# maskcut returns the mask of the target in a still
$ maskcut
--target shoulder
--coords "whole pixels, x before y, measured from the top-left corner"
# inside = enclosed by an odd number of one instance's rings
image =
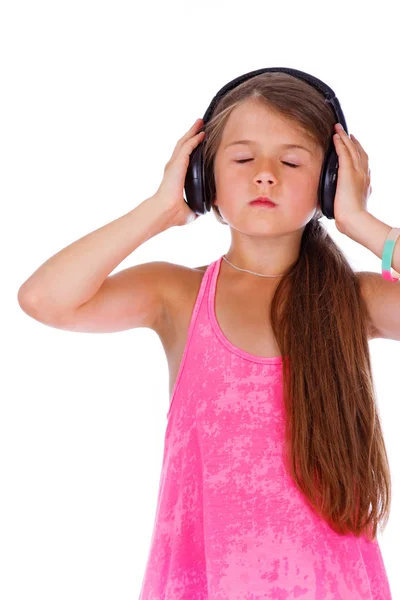
[[[172,263],[164,263],[168,265],[166,268],[166,281],[164,299],[171,307],[179,303],[187,297],[196,292],[198,285],[202,278],[208,266],[208,265],[196,267],[188,267],[183,265]]]
[[[162,298],[164,307],[163,316],[158,333],[162,336],[167,335],[170,329],[176,329],[178,320],[191,306],[196,297],[203,277],[208,265],[196,267],[191,267],[169,262],[159,262],[162,273]]]
[[[185,285],[205,273],[208,265],[196,267],[189,267],[179,264],[168,262],[160,262],[158,263],[164,274],[164,279],[167,284],[166,289],[174,291],[178,285]]]
[[[387,280],[382,277],[381,273],[365,271],[355,272],[360,284],[360,292],[366,304],[370,318],[371,324],[369,339],[380,338],[390,339],[400,341],[400,285]]]

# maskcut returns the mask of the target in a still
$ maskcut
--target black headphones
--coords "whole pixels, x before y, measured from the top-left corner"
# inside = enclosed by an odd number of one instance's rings
[[[348,133],[346,122],[339,102],[333,90],[319,79],[301,71],[284,67],[282,68],[267,68],[256,70],[240,76],[223,86],[212,100],[203,117],[204,126],[210,120],[214,107],[223,95],[246,80],[266,72],[280,72],[289,74],[305,81],[325,96],[325,100],[332,108],[337,122],[341,123],[344,129]],[[212,201],[205,177],[202,151],[204,140],[196,146],[190,157],[185,182],[184,190],[186,196],[185,200],[189,207],[197,214],[202,215],[211,210]],[[329,219],[334,219],[334,200],[337,182],[338,158],[332,138],[322,166],[318,191],[318,195],[322,213]]]

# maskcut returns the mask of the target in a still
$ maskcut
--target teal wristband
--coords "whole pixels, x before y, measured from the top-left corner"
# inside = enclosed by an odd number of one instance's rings
[[[383,251],[382,262],[382,276],[385,280],[396,282],[400,279],[400,274],[393,270],[393,273],[391,273],[392,268],[391,267],[393,254],[395,245],[397,240],[400,235],[400,228],[392,228],[387,237],[385,243]],[[399,275],[399,277],[396,278],[392,276],[394,274]]]

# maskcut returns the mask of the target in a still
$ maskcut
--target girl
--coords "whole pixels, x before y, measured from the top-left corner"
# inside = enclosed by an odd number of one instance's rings
[[[24,310],[38,320],[63,329],[79,331],[115,331],[135,327],[152,327],[159,335],[167,355],[170,372],[170,402],[156,517],[140,598],[144,600],[226,600],[300,598],[307,600],[390,600],[389,585],[376,536],[378,521],[388,519],[391,489],[389,468],[374,394],[368,340],[379,335],[369,314],[367,288],[319,221],[322,215],[317,191],[322,164],[335,128],[335,118],[322,95],[305,83],[284,73],[264,73],[243,83],[224,96],[201,132],[199,120],[178,142],[156,194],[119,219],[82,238],[45,263],[21,288],[19,299]],[[137,246],[170,226],[187,224],[198,217],[183,200],[182,192],[191,154],[200,142],[216,218],[231,229],[231,244],[227,253],[207,266],[190,269],[164,262],[139,265],[106,277]],[[335,224],[343,233],[360,207],[342,203],[335,197]],[[353,144],[359,156],[364,152],[360,144],[343,138],[335,143],[341,165],[345,164],[345,145]],[[361,195],[364,203],[370,190],[368,179]],[[337,194],[345,184],[340,173]],[[271,202],[252,202],[261,197]]]

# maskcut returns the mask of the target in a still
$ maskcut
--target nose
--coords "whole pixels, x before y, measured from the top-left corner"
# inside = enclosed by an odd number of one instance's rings
[[[265,182],[272,183],[276,182],[276,178],[272,166],[267,166],[264,164],[259,171],[255,174],[255,179],[258,184],[261,183]]]
[[[270,171],[269,170],[267,171],[263,171],[261,174],[260,172],[256,175],[255,179],[258,184],[266,182],[271,183],[272,183],[276,182],[276,178],[274,174]]]
[[[267,177],[261,178],[256,179],[257,183],[261,184],[262,183],[265,181],[265,182],[272,183],[274,182],[274,178],[270,176],[271,177],[265,176]]]

